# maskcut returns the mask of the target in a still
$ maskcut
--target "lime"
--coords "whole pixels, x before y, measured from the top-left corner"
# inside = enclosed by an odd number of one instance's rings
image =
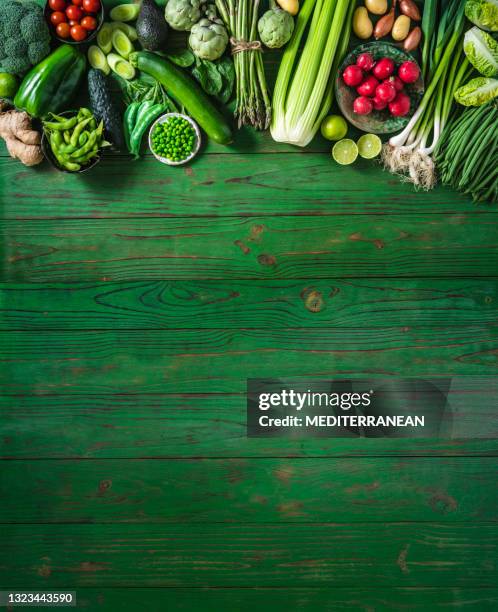
[[[382,144],[381,140],[377,135],[369,133],[361,136],[357,143],[359,155],[363,158],[368,159],[372,159],[378,156],[382,149]]]
[[[6,73],[0,73],[0,97],[9,98],[13,98],[15,95],[19,87],[18,79],[13,75]]]
[[[346,121],[342,116],[334,115],[329,116],[325,117],[321,124],[321,132],[323,137],[328,140],[332,141],[336,141],[340,140],[346,136],[348,129],[348,125]]]
[[[338,163],[342,165],[348,165],[354,163],[357,158],[358,154],[358,148],[356,144],[353,140],[349,139],[342,139],[335,144],[332,150],[332,156],[334,160]]]

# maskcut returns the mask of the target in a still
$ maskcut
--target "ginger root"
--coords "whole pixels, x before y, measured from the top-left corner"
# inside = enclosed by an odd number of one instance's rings
[[[25,166],[35,166],[42,162],[44,158],[40,145],[41,141],[41,134],[37,131],[32,129],[31,120],[30,116],[25,112],[11,110],[7,110],[8,106],[6,102],[0,100],[0,137],[4,139],[10,156],[21,161]]]

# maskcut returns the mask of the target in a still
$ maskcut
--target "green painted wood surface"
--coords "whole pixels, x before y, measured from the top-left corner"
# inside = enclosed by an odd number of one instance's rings
[[[95,610],[113,612],[118,609],[124,612],[135,612],[146,604],[148,612],[161,612],[165,610],[215,612],[226,610],[241,612],[252,612],[256,609],[265,612],[318,612],[331,612],[357,610],[382,610],[391,611],[408,610],[417,612],[459,610],[467,612],[494,612],[498,604],[498,591],[494,589],[430,588],[383,588],[369,590],[361,587],[328,589],[320,588],[302,588],[286,587],[285,589],[257,588],[211,589],[207,588],[189,589],[170,588],[164,589],[127,589],[124,598],[122,589],[103,589],[80,588],[78,592],[78,606],[85,610]]]
[[[498,439],[495,404],[497,379],[497,210],[443,188],[421,194],[368,161],[343,169],[330,160],[330,145],[317,137],[305,151],[272,142],[271,137],[243,129],[229,149],[209,143],[194,164],[181,170],[162,167],[149,156],[134,164],[127,156],[111,155],[89,175],[69,177],[44,166],[31,171],[10,159],[0,145],[0,458],[0,587],[77,588],[80,609],[200,612],[307,612],[349,610],[497,610],[497,475]],[[255,376],[328,378],[335,375],[480,375],[455,397],[458,426],[469,429],[485,422],[491,439],[366,439],[256,440],[245,436],[245,378]],[[279,54],[264,53],[270,84],[275,78]],[[123,0],[106,0],[107,8]]]
[[[6,394],[86,394],[89,388],[95,393],[245,393],[247,378],[298,377],[326,380],[335,375],[424,376],[478,375],[491,376],[496,374],[498,349],[498,326],[475,326],[454,328],[339,328],[254,330],[166,330],[62,332],[1,332],[0,338],[3,348],[3,365],[0,381]]]
[[[322,460],[318,459],[233,459],[171,460],[11,461],[5,465],[0,486],[0,523],[186,523],[243,522],[258,523],[363,522],[367,511],[372,511],[371,522],[438,522],[498,521],[495,488],[498,458],[459,458],[448,459],[387,459],[383,458]]]
[[[4,581],[12,588],[25,587],[26,581],[34,588],[48,587],[113,586],[129,587],[148,586],[300,586],[355,587],[365,583],[377,587],[425,586],[496,587],[497,578],[498,525],[483,522],[478,524],[412,524],[408,523],[350,524],[346,523],[300,524],[216,524],[138,525],[5,525],[0,535],[0,545],[4,555],[0,563]]]
[[[494,279],[456,279],[452,280],[406,279],[330,280],[307,281],[145,281],[60,284],[0,284],[0,302],[3,306],[0,329],[13,330],[150,329],[265,328],[298,327],[376,327],[424,325],[438,327],[472,325],[478,320],[480,324],[492,324],[498,320],[498,281]]]
[[[428,220],[425,215],[343,215],[332,217],[278,217],[255,219],[222,218],[114,220],[4,221],[0,224],[5,260],[3,280],[16,282],[101,281],[164,279],[265,279],[364,277],[476,277],[495,276],[498,268],[498,246],[496,242],[497,216],[493,213],[469,214],[458,215],[435,215]]]
[[[475,430],[476,423],[486,423],[489,439],[363,439],[359,440],[322,438],[295,440],[283,438],[254,439],[246,437],[246,402],[244,394],[156,395],[96,395],[87,391],[87,395],[0,396],[1,456],[8,458],[94,458],[167,457],[171,458],[228,457],[239,458],[262,457],[296,457],[429,456],[465,456],[498,455],[496,411],[489,379],[483,380],[479,390],[479,379],[469,391],[470,402],[463,393],[457,404],[457,422],[461,429]]]

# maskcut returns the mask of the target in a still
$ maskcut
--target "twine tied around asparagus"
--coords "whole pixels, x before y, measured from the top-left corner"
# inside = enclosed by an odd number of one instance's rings
[[[230,42],[232,49],[232,55],[246,51],[262,51],[262,43],[258,40],[252,41],[236,40],[234,37],[230,38]]]

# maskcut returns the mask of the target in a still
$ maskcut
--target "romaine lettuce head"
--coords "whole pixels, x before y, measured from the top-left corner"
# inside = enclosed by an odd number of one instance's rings
[[[476,27],[474,27],[465,33],[464,44],[464,50],[467,57],[470,62],[483,76],[492,77],[498,74],[498,43],[491,35]]]
[[[480,77],[473,79],[465,85],[458,88],[454,95],[457,102],[465,106],[480,106],[498,96],[498,79],[487,78],[483,77]]]
[[[486,30],[495,32],[498,31],[498,0],[467,0],[465,7],[465,13],[468,19],[474,24]]]

